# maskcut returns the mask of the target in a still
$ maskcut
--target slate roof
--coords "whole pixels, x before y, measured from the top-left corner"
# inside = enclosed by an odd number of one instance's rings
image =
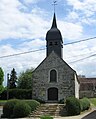
[[[96,83],[96,78],[78,78],[80,83]]]
[[[96,78],[78,78],[80,85],[80,91],[85,91],[89,90],[93,91],[96,87]]]

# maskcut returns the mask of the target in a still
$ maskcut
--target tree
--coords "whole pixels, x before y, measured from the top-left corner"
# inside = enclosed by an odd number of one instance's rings
[[[4,73],[1,67],[0,68],[0,84],[1,86],[4,80]]]
[[[13,68],[10,75],[9,84],[9,88],[11,89],[16,88],[17,80],[17,74],[14,68]]]
[[[4,77],[4,73],[1,67],[0,68],[0,94],[1,94],[4,88],[3,85]]]
[[[32,73],[34,69],[32,67],[31,69],[27,69],[24,73],[24,71],[20,73],[19,77],[18,78],[18,88],[23,89],[31,89],[32,87]]]

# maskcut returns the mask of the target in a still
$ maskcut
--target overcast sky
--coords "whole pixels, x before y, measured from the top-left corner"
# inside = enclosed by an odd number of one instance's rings
[[[3,56],[5,56],[19,53],[24,52],[32,51],[44,48],[46,48],[46,32],[50,29],[52,22],[54,10],[54,8],[52,4],[54,0],[0,0],[0,66],[3,68],[5,75],[5,79],[4,84],[6,84],[6,75],[13,69],[11,68],[15,68],[18,76],[20,72],[32,67],[37,67],[40,62],[46,57],[46,50],[42,50],[37,52],[32,52],[28,54],[25,54],[11,57],[1,58]],[[85,39],[93,37],[96,37],[96,0],[57,0],[56,11],[56,13],[57,25],[62,34],[64,44],[71,42]],[[63,52],[63,59],[76,71],[78,75],[86,75],[86,77],[96,77],[96,54],[96,43],[96,39],[92,39],[90,40],[69,45],[64,45]],[[91,55],[95,55],[91,57],[77,62],[73,62]]]

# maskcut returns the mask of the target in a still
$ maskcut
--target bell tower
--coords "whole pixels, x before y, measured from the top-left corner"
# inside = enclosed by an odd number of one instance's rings
[[[56,17],[55,13],[54,13],[52,25],[50,30],[47,32],[46,37],[46,43],[47,51],[46,52],[47,58],[52,51],[54,51],[61,59],[63,57],[62,53],[63,55],[62,51],[63,47],[63,42],[61,33],[59,29],[57,28]]]

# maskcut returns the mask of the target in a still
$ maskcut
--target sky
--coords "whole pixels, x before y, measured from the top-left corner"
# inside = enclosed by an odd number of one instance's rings
[[[4,85],[6,85],[7,75],[8,72],[9,74],[14,67],[16,71],[18,76],[19,76],[20,72],[27,70],[25,69],[35,68],[39,65],[46,56],[46,50],[40,50],[39,49],[46,49],[46,35],[47,31],[51,28],[54,11],[54,9],[53,0],[4,0],[0,0],[0,66],[3,70],[5,75],[4,80]],[[57,0],[56,6],[55,9],[56,16],[58,29],[60,30],[62,35],[64,44],[73,42],[84,39],[96,37],[96,0]],[[87,77],[96,77],[96,38],[86,41],[80,42],[68,45],[64,45],[63,50],[63,59],[76,71],[78,75],[84,75]],[[29,52],[30,51],[35,51],[29,53],[7,57],[2,57],[5,56],[26,52]],[[36,51],[34,50],[38,50],[40,51]],[[84,59],[82,60],[79,59]]]

